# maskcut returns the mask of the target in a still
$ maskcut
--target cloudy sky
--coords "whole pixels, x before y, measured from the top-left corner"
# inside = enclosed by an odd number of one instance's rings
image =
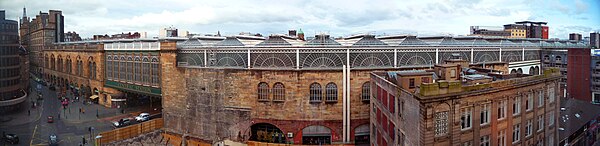
[[[75,31],[85,37],[90,37],[94,34],[112,34],[133,31],[147,32],[149,36],[156,36],[160,28],[171,26],[194,33],[211,34],[219,31],[225,35],[233,35],[242,32],[248,32],[266,34],[285,33],[290,29],[301,29],[309,36],[318,33],[328,33],[334,36],[345,36],[362,33],[381,34],[451,35],[465,35],[469,33],[469,26],[475,25],[484,26],[499,26],[525,20],[548,22],[551,38],[568,38],[568,34],[574,32],[589,36],[589,31],[600,31],[600,0],[287,0],[283,1],[279,0],[215,0],[211,1],[197,0],[181,0],[177,1],[167,0],[0,0],[0,9],[5,9],[9,19],[18,19],[22,14],[22,7],[26,7],[28,16],[32,17],[41,11],[46,12],[50,9],[62,10],[65,17],[65,31]]]

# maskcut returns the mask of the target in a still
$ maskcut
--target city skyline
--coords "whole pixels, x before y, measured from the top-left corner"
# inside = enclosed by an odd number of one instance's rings
[[[547,21],[550,28],[550,38],[556,38],[567,39],[569,33],[581,33],[584,37],[589,35],[589,31],[597,31],[600,26],[600,16],[599,3],[593,0],[509,1],[500,2],[485,0],[474,0],[466,2],[446,1],[375,2],[359,1],[348,2],[330,1],[326,2],[302,1],[270,2],[266,1],[218,2],[207,2],[185,1],[168,2],[159,0],[155,1],[143,1],[147,6],[138,6],[140,1],[119,2],[115,1],[66,1],[19,1],[13,2],[1,1],[0,5],[6,6],[7,19],[16,19],[22,16],[22,7],[25,6],[29,17],[50,9],[62,10],[65,17],[65,31],[74,31],[81,34],[82,38],[89,38],[95,34],[112,34],[124,32],[147,32],[149,36],[157,36],[159,28],[172,26],[195,33],[220,33],[224,35],[233,35],[242,32],[260,33],[264,35],[275,34],[285,34],[288,29],[302,29],[309,36],[322,32],[328,33],[334,36],[348,36],[353,34],[368,33],[379,35],[384,34],[445,35],[468,35],[470,26],[476,25],[487,26],[500,26],[522,20]]]

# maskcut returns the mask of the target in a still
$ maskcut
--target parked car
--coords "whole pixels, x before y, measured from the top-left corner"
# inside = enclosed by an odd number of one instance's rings
[[[148,113],[140,113],[140,115],[136,116],[135,119],[137,122],[142,122],[146,121],[150,119],[150,114]]]
[[[118,121],[113,122],[113,125],[118,128],[119,127],[123,127],[131,124],[131,123],[130,119],[126,118],[122,118],[124,119],[121,119]]]
[[[19,139],[17,135],[15,134],[4,134],[2,137],[3,140],[8,143],[13,144],[17,144],[19,143]]]
[[[49,123],[53,123],[54,121],[54,120],[53,116],[48,116],[47,119],[48,124]]]
[[[52,146],[57,146],[58,144],[58,140],[56,135],[55,134],[51,134],[49,137],[49,145]]]

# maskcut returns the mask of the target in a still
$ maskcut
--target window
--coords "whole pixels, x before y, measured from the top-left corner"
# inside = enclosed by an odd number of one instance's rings
[[[482,125],[489,124],[490,118],[490,106],[491,108],[490,104],[484,104],[481,106],[480,117],[480,125]]]
[[[451,69],[450,73],[451,77],[451,78],[455,78],[456,76],[456,70],[455,69]]]
[[[554,92],[555,94],[554,89],[553,87],[549,88],[548,89],[548,94],[549,100],[548,98],[549,102],[550,103],[554,103],[555,97]]]
[[[532,111],[533,107],[533,100],[534,102],[533,97],[533,93],[529,93],[527,98],[526,101],[526,111],[528,112]]]
[[[532,124],[532,120],[530,119],[528,120],[527,121],[526,126],[525,131],[526,129],[525,133],[526,131],[526,137],[527,137],[531,136],[533,132],[531,131],[533,131],[532,127],[533,129]]]
[[[310,102],[321,102],[322,100],[322,89],[320,84],[316,83],[312,83],[310,86]]]
[[[276,101],[285,101],[285,88],[283,84],[279,82],[275,83],[272,90],[273,94],[273,100]]]
[[[335,83],[331,82],[326,85],[326,102],[337,102],[338,98],[336,97],[338,97],[337,90],[337,85]]]
[[[499,104],[498,102],[498,106],[497,110],[498,108],[497,114],[498,112],[497,116],[498,114],[498,120],[501,120],[505,118],[506,116],[506,102],[507,101],[503,100],[502,101],[501,100]]]
[[[366,83],[363,83],[362,87],[362,91],[361,100],[364,101],[369,101],[370,97],[370,83],[368,82],[364,82]]]
[[[92,62],[92,79],[96,79],[96,77],[97,73],[96,68],[97,67],[95,62]]]
[[[554,112],[550,112],[549,116],[549,120],[548,121],[549,127],[553,126],[555,120],[554,116],[555,118],[555,116]]]
[[[143,73],[141,69],[141,59],[138,57],[136,57],[134,61],[134,81],[138,83],[141,82],[141,78],[142,78],[141,76]]]
[[[110,56],[107,57],[106,70],[106,76],[108,79],[112,79],[112,57]]]
[[[150,74],[149,74],[151,71],[150,66],[150,62],[149,58],[145,57],[144,59],[143,57],[143,67],[142,69],[144,73],[143,76],[143,83],[147,84],[149,85],[151,81],[150,78]]]
[[[465,141],[467,142],[463,142],[461,146],[472,146],[472,141]]]
[[[268,101],[269,99],[268,94],[269,96],[269,87],[267,83],[263,82],[262,82],[258,84],[258,100],[261,101]]]
[[[498,135],[497,142],[498,140],[497,144],[498,142],[498,146],[506,146],[506,141],[505,136],[506,138],[506,133],[504,129],[500,130],[499,129]]]
[[[422,77],[421,80],[422,83],[430,83],[429,78],[430,77]]]
[[[409,79],[409,88],[411,88],[411,89],[415,87],[415,80],[416,79],[413,78]]]
[[[542,115],[538,116],[538,130],[537,131],[539,132],[543,130],[545,125],[544,124],[544,117],[545,116]]]
[[[447,134],[448,130],[448,111],[443,111],[445,112],[438,112],[436,113],[434,119],[436,120],[434,121],[435,131],[434,129],[435,136],[442,136]]]
[[[472,108],[468,107],[461,109],[461,130],[463,130],[470,129],[472,124]]]
[[[159,60],[156,58],[152,58],[152,85],[154,86],[158,86],[160,85],[160,81],[159,72],[160,72],[159,67]]]
[[[118,63],[120,63],[119,68],[120,66],[120,80],[124,81],[128,79],[127,78],[126,71],[127,73],[126,66],[126,61],[127,61],[125,57],[123,56],[122,55],[120,61],[122,61]],[[150,73],[149,71],[148,73]]]
[[[520,106],[521,101],[521,97],[520,96],[516,96],[518,97],[513,98],[513,116],[521,114],[520,113],[520,109],[521,105]]]
[[[513,126],[513,133],[512,135],[513,143],[519,142],[520,138],[520,124],[517,124]]]
[[[554,145],[554,136],[549,136],[548,139],[548,145],[550,146]],[[552,135],[551,133],[550,135]]]
[[[490,136],[488,135],[483,135],[485,136],[481,136],[480,139],[480,146],[490,146]]]
[[[543,91],[539,91],[538,94],[538,107],[544,107],[542,106],[546,103],[544,103],[544,98]]]

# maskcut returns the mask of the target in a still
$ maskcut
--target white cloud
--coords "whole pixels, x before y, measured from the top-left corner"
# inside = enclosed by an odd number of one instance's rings
[[[577,11],[565,5],[561,5],[560,1],[551,1],[547,4],[536,5],[541,0],[531,0],[536,2],[517,0],[505,0],[501,1],[493,0],[429,0],[407,1],[371,0],[330,0],[326,1],[314,0],[299,0],[277,1],[266,0],[242,1],[229,0],[211,1],[183,0],[178,1],[160,0],[134,0],[130,1],[114,0],[49,0],[45,1],[21,0],[12,1],[0,0],[0,9],[7,9],[8,18],[18,18],[22,13],[21,7],[25,5],[28,9],[28,16],[34,16],[37,12],[52,9],[62,10],[65,17],[65,26],[67,31],[76,31],[85,37],[89,37],[94,34],[111,34],[132,31],[146,31],[150,35],[157,35],[159,29],[163,27],[172,26],[195,33],[212,33],[219,31],[224,34],[235,34],[239,32],[284,33],[289,29],[295,29],[302,28],[309,35],[319,32],[329,32],[333,35],[347,35],[367,32],[388,33],[449,34],[462,35],[467,34],[469,26],[474,25],[499,26],[509,23],[530,19],[554,19],[547,16],[554,12],[541,12],[533,7],[555,8],[566,13],[572,13],[585,14],[589,10],[585,1],[575,0],[573,5]],[[559,27],[579,25],[593,28],[593,25],[577,24],[567,25],[563,21]],[[569,31],[569,29],[556,29],[556,31]],[[550,36],[565,38],[566,36]]]

